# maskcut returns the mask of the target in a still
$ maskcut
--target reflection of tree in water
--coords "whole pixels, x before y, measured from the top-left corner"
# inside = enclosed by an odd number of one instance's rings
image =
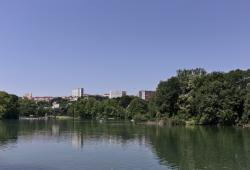
[[[142,128],[135,127],[133,124],[129,123],[114,122],[104,123],[99,123],[94,121],[92,122],[82,122],[84,123],[75,122],[74,127],[74,133],[75,131],[74,138],[74,144],[81,144],[81,147],[83,147],[84,141],[86,142],[90,140],[94,141],[99,140],[97,141],[102,141],[113,143],[118,143],[124,145],[129,142],[132,141],[136,140],[141,141],[144,139],[144,132]]]
[[[8,146],[7,145],[12,143],[16,143],[18,136],[18,123],[11,121],[3,122],[5,121],[0,121],[0,148],[4,148]]]
[[[79,148],[83,147],[84,142],[97,140],[100,141],[102,140],[106,142],[108,141],[126,145],[127,142],[136,140],[143,141],[144,137],[144,128],[140,128],[140,126],[136,126],[130,123],[120,122],[115,122],[101,123],[94,121],[74,121],[62,120],[58,121],[54,120],[45,121],[41,120],[42,121],[34,120],[24,120],[13,122],[13,124],[16,127],[12,129],[16,131],[16,139],[18,135],[21,139],[26,140],[41,139],[48,140],[61,139],[68,138],[66,139],[72,138],[72,145],[81,145],[76,147]],[[10,124],[6,121],[5,126],[10,126]],[[5,135],[7,138],[8,133],[12,133],[9,130]]]
[[[108,142],[118,144],[125,146],[129,143],[135,141],[144,144],[155,152],[155,154],[162,164],[180,169],[220,169],[224,168],[231,169],[250,169],[250,129],[233,128],[227,127],[223,128],[211,127],[186,127],[163,127],[139,125],[134,125],[130,123],[120,122],[115,122],[101,123],[93,121],[80,122],[78,121],[30,121],[8,122],[0,122],[0,146],[6,146],[8,143],[15,142],[19,139],[30,140],[34,139],[57,140],[63,139],[71,140],[72,146],[78,149],[83,147],[85,143],[92,142]]]
[[[163,164],[166,163],[181,169],[220,169],[224,168],[235,169],[250,169],[250,133],[249,129],[240,129],[225,127],[227,128],[199,127],[192,128],[178,127],[173,127],[171,128],[152,128],[148,128],[147,135],[152,143],[152,145]],[[157,131],[159,133],[154,133]]]

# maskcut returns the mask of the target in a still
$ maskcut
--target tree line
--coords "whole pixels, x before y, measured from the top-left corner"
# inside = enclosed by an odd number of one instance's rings
[[[178,70],[176,75],[159,83],[154,96],[149,101],[145,101],[137,97],[131,96],[126,96],[119,98],[113,99],[97,96],[91,96],[80,98],[76,101],[72,102],[61,98],[56,98],[52,101],[48,102],[36,102],[31,100],[18,98],[17,96],[8,94],[4,92],[0,92],[0,118],[17,118],[20,116],[27,116],[32,115],[36,116],[53,115],[65,115],[85,119],[120,119],[149,120],[162,119],[171,120],[178,123],[199,124],[209,124],[240,125],[249,123],[250,117],[250,70],[235,70],[228,72],[214,72],[208,73],[201,67],[196,69],[190,69]],[[60,108],[52,109],[51,106],[54,101],[60,104]]]
[[[112,99],[103,98],[101,99],[97,99],[94,97],[89,97],[80,99],[76,102],[72,103],[69,107],[68,112],[68,114],[75,117],[79,117],[87,119],[99,118],[100,119],[133,119],[138,117],[138,116],[143,118],[144,119],[148,119],[148,103],[145,101],[137,97],[129,96],[124,96],[124,97]]]
[[[194,124],[243,124],[248,123],[250,116],[250,88],[249,84],[250,70],[245,71],[241,70],[234,70],[227,73],[217,72],[208,73],[203,69],[197,68],[199,69],[183,70],[177,71],[177,75],[165,81],[160,82],[157,88],[156,95],[153,102],[156,106],[156,110],[160,115]]]

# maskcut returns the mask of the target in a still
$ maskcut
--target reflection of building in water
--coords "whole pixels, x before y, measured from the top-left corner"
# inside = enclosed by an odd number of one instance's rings
[[[83,135],[80,134],[76,132],[74,134],[73,132],[72,139],[72,147],[76,149],[80,149],[83,148]]]
[[[52,135],[57,136],[55,135],[59,135],[60,127],[57,125],[52,125]]]

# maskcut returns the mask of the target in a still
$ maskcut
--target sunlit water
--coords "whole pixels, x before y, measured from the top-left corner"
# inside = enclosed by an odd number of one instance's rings
[[[141,125],[137,125],[127,122],[106,122],[102,123],[91,121],[2,121],[0,124],[0,170],[93,170],[114,170],[119,169],[140,170],[181,169],[250,169],[250,129],[233,128],[227,127],[222,128],[214,127],[164,127]]]

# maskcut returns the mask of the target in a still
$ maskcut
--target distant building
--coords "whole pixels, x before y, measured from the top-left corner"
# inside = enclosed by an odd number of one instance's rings
[[[110,99],[115,98],[117,98],[122,97],[127,95],[127,92],[125,91],[118,90],[116,91],[110,91],[109,96]]]
[[[77,89],[73,89],[72,92],[72,97],[78,97],[76,98],[80,97],[83,97],[84,95],[84,88],[75,88]]]
[[[106,93],[102,96],[104,97],[108,97],[109,99],[110,94],[108,93]]]
[[[25,94],[24,94],[23,98],[25,99],[32,100],[33,98],[32,93],[27,93]]]
[[[56,102],[53,102],[52,105],[52,109],[59,109],[60,108],[60,104]]]
[[[67,96],[63,96],[60,98],[70,101],[77,101],[78,98],[77,97]]]
[[[151,98],[152,98],[155,93],[155,91],[152,91],[143,90],[139,91],[139,97],[142,99],[147,101]]]
[[[49,102],[55,98],[50,96],[49,96],[46,96],[42,97],[33,97],[33,100],[39,102],[40,101],[44,101]]]

